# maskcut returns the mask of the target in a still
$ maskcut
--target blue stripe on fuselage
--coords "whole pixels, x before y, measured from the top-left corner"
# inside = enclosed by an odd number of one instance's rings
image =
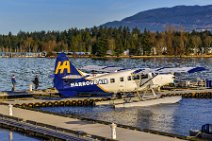
[[[98,94],[99,96],[105,94],[103,95],[108,94],[108,95],[110,94],[106,93],[96,85],[88,85],[90,86],[85,86],[79,87],[81,86],[71,87],[64,87],[63,89],[59,90],[60,94],[64,97],[75,97],[79,95],[77,94],[87,93]]]
[[[61,94],[65,97],[73,97],[78,95],[76,94],[83,93],[98,93],[99,96],[99,93],[104,93],[105,95],[106,91],[105,93],[101,88],[96,85],[100,84],[104,84],[103,85],[108,83],[106,79],[94,80],[86,80],[85,78],[81,78],[81,79],[63,80],[64,81],[64,85],[63,89],[58,89],[60,93]],[[68,82],[65,82],[66,81]]]

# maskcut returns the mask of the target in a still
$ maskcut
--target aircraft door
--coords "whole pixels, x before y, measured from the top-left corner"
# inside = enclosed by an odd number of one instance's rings
[[[124,77],[120,77],[119,80],[119,91],[121,92],[125,92],[126,90],[125,91],[126,87],[126,78]]]

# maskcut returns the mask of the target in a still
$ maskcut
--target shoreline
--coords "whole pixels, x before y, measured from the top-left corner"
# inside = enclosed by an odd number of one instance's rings
[[[94,56],[80,56],[66,55],[70,58],[84,58],[99,59],[119,59],[126,58],[133,59],[148,58],[212,58],[212,55],[194,55],[184,56],[186,55],[181,56],[167,55],[158,55],[142,56],[117,56],[119,57],[115,56],[106,56],[102,57]],[[21,57],[17,56],[12,57],[8,56],[0,56],[0,58],[55,58],[58,56],[53,56],[43,57],[45,56],[41,57],[42,56],[37,57],[33,56],[34,57],[24,56],[19,56]]]

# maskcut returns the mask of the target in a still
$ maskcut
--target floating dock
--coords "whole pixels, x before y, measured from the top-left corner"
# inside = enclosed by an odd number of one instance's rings
[[[6,105],[12,104],[14,107],[27,108],[27,107],[30,108],[47,107],[65,106],[94,106],[95,104],[95,102],[104,101],[106,101],[110,99],[108,98],[95,97],[87,98],[44,98],[42,97],[41,99],[29,98],[9,99],[5,99],[1,101],[0,102],[1,104]]]
[[[15,106],[16,107],[23,107],[23,108],[27,107],[31,108],[44,107],[65,106],[92,106],[97,105],[95,106],[102,105],[111,105],[120,104],[126,102],[127,99],[112,99],[108,97],[93,97],[65,98],[60,98],[58,94],[53,88],[53,90],[49,89],[51,90],[43,90],[28,92],[29,91],[15,92],[0,92],[0,103],[3,104],[11,104]],[[181,89],[170,91],[164,91],[157,93],[163,97],[180,96],[184,98],[212,98],[212,89],[209,89],[204,88],[200,89]],[[129,99],[133,100],[131,101],[138,101],[138,97],[133,97]]]
[[[48,88],[50,89],[40,90],[31,90],[33,91],[28,90],[12,91],[4,91],[0,92],[0,99],[4,99],[19,98],[33,97],[36,96],[49,96],[49,97],[57,95],[58,97],[59,95],[57,90],[53,88]]]
[[[184,98],[212,98],[212,89],[204,88],[201,88],[197,89],[175,89],[172,91],[165,91],[158,93],[161,94],[163,96],[182,96]]]
[[[6,128],[11,130],[21,132],[27,135],[31,136],[44,140],[68,140],[83,141],[87,141],[92,139],[87,137],[85,137],[79,132],[69,132],[65,133],[63,132],[65,131],[54,128],[54,129],[44,124],[38,124],[40,123],[33,124],[36,122],[30,121],[23,121],[23,119],[0,114],[0,127]],[[47,126],[48,128],[45,127]]]
[[[35,111],[24,109],[17,108],[13,107],[13,116],[8,116],[8,106],[6,105],[0,105],[0,114],[8,117],[15,118],[19,119],[23,125],[27,125],[32,126],[34,123],[34,127],[42,128],[46,128],[52,131],[53,132],[49,135],[57,133],[60,131],[60,133],[64,132],[62,136],[66,136],[64,135],[68,132],[72,132],[72,134],[77,133],[74,135],[82,133],[81,134],[80,138],[84,140],[111,140],[111,128],[110,124],[108,125],[85,120],[81,120],[79,119],[51,114]],[[134,140],[134,141],[138,140],[153,141],[180,141],[183,140],[175,137],[171,137],[148,133],[136,130],[132,130],[127,128],[123,128],[118,126],[116,129],[116,132],[117,140],[128,141]],[[55,129],[56,130],[51,130],[51,129]]]
[[[0,97],[2,96],[0,103],[0,125],[5,128],[8,128],[26,133],[33,136],[39,137],[43,139],[49,139],[64,140],[65,137],[68,140],[74,140],[74,138],[82,140],[111,140],[111,123],[104,121],[89,119],[71,115],[69,116],[65,116],[36,110],[35,108],[40,107],[67,106],[90,106],[119,103],[123,102],[123,99],[117,99],[113,100],[109,98],[105,97],[100,97],[70,98],[62,99],[64,98],[59,98],[57,92],[52,92],[48,90],[44,91],[40,91],[24,92],[17,92],[13,93],[1,92]],[[170,141],[191,140],[191,138],[182,136],[175,135],[167,133],[163,133],[159,131],[143,130],[133,127],[117,124],[117,140],[121,140],[126,141],[131,140],[160,141]],[[159,93],[162,97],[181,96],[187,98],[212,98],[212,89],[197,89],[191,90],[185,89],[187,90],[164,91]],[[8,105],[13,105],[13,115],[9,117]]]

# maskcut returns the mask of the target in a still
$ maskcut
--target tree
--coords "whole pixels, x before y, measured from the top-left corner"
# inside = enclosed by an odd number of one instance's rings
[[[96,54],[95,55],[102,57],[106,55],[107,47],[107,41],[105,37],[103,36],[104,37],[99,37],[97,40],[97,44],[96,42],[94,49],[96,50],[92,51]]]
[[[173,37],[174,39],[173,35],[176,30],[174,26],[170,25],[167,25],[166,28],[166,32],[165,30],[166,34],[166,40],[167,54],[172,55],[174,54],[173,41]]]
[[[202,42],[200,37],[196,35],[195,35],[191,37],[191,44],[195,55],[196,54],[200,54],[201,51],[200,46]]]
[[[165,37],[166,37],[165,32],[160,33],[159,35],[159,32],[156,38],[156,45],[155,43],[157,54],[160,55],[167,54],[166,46]]]
[[[203,41],[204,46],[206,51],[206,53],[209,48],[210,46],[211,48],[212,42],[212,37],[210,36],[206,36]]]
[[[144,31],[144,32],[141,37],[141,44],[143,48],[143,51],[144,55],[150,55],[151,51],[151,46],[150,37],[150,33],[145,30]]]

